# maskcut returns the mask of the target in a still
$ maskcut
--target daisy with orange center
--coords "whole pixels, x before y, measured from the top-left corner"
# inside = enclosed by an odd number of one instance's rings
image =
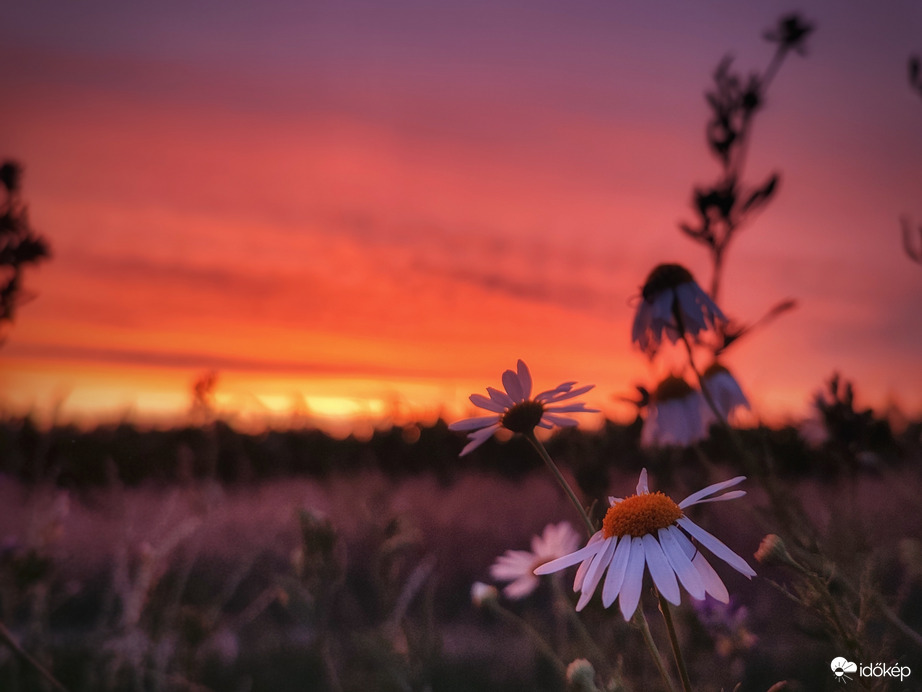
[[[727,603],[730,596],[721,579],[691,539],[750,579],[755,573],[747,563],[718,539],[686,517],[683,510],[696,504],[734,499],[746,494],[741,490],[722,492],[742,482],[746,478],[742,476],[709,486],[677,503],[661,492],[650,493],[647,484],[647,471],[641,472],[635,495],[624,499],[612,498],[601,529],[592,536],[585,547],[537,568],[535,574],[549,574],[580,563],[574,582],[574,591],[581,593],[576,608],[582,610],[602,582],[602,602],[606,608],[611,606],[617,597],[624,620],[629,620],[638,607],[646,566],[659,593],[674,606],[680,603],[679,583],[694,599],[701,600],[708,594],[719,601]]]
[[[501,427],[520,434],[531,434],[536,427],[549,429],[555,426],[564,427],[576,426],[578,421],[559,414],[570,413],[596,413],[598,409],[587,408],[584,402],[562,404],[558,402],[572,399],[591,390],[595,385],[587,385],[574,388],[575,382],[566,382],[532,397],[532,377],[526,364],[519,358],[516,371],[506,370],[501,377],[505,392],[487,386],[488,397],[473,393],[469,398],[472,403],[492,414],[457,421],[449,426],[451,430],[468,432],[469,443],[461,450],[460,456],[466,455],[484,443]]]

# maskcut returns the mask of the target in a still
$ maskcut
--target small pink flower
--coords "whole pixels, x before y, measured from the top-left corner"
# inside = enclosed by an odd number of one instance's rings
[[[498,581],[511,582],[502,589],[505,596],[511,599],[521,599],[533,592],[539,584],[539,579],[534,573],[535,569],[546,563],[575,551],[580,544],[580,536],[567,521],[556,524],[550,524],[546,526],[541,536],[533,536],[531,544],[531,551],[519,550],[508,550],[494,562],[490,569],[492,577]]]

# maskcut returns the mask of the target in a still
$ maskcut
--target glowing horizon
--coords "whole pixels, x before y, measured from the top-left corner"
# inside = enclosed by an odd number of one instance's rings
[[[498,384],[500,373],[523,357],[542,386],[570,380],[597,384],[589,401],[614,419],[632,416],[620,398],[666,373],[630,347],[631,303],[650,268],[661,262],[681,262],[705,285],[710,277],[705,254],[679,234],[694,186],[717,175],[702,137],[707,113],[702,96],[719,59],[731,52],[742,72],[763,68],[772,51],[759,37],[788,8],[779,2],[755,9],[725,2],[704,8],[673,2],[666,13],[639,8],[506,7],[485,3],[434,8],[405,0],[383,9],[313,8],[277,0],[259,11],[206,4],[195,12],[208,33],[197,32],[176,7],[43,14],[18,6],[0,32],[0,54],[11,68],[0,80],[16,105],[0,115],[0,155],[23,161],[31,222],[52,243],[53,259],[26,275],[26,290],[37,298],[23,306],[0,351],[0,411],[85,422],[131,415],[141,421],[176,420],[190,410],[192,381],[206,371],[217,371],[216,409],[234,419],[307,415],[323,423],[418,415],[464,415],[469,394]],[[795,298],[799,307],[731,350],[727,360],[754,404],[756,420],[779,422],[807,414],[811,397],[835,370],[855,383],[860,405],[922,411],[920,268],[901,254],[899,215],[922,217],[917,171],[922,155],[921,103],[905,82],[906,59],[919,45],[922,10],[911,2],[895,2],[887,14],[823,1],[804,13],[819,26],[807,57],[792,56],[782,69],[757,124],[747,169],[753,182],[780,170],[779,195],[730,250],[721,304],[727,314],[752,323],[780,299]]]

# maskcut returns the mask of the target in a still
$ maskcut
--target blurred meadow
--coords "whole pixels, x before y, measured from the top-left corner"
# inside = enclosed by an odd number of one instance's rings
[[[880,9],[823,0],[796,12],[781,5],[666,2],[658,9],[619,3],[291,3],[275,0],[258,9],[242,2],[66,5],[50,1],[5,9],[0,34],[8,107],[0,119],[0,690],[255,692],[643,691],[922,690],[922,319],[922,234],[918,166],[922,151],[922,9],[907,0]]]

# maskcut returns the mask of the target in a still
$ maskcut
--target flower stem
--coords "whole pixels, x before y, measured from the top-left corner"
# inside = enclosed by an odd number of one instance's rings
[[[39,673],[44,680],[54,689],[63,692],[67,692],[67,688],[62,683],[56,679],[52,673],[36,659],[20,646],[13,635],[1,621],[0,623],[0,640],[4,643]]]
[[[496,600],[488,601],[488,608],[508,623],[512,624],[521,629],[531,641],[536,648],[552,663],[555,669],[562,679],[566,679],[566,666],[548,642],[525,620],[501,605]]]
[[[680,335],[688,353],[688,362],[698,381],[703,396],[706,402],[718,421],[733,434],[732,429],[723,413],[719,410],[704,382],[703,377],[695,362],[691,345],[683,328]]]
[[[666,627],[669,637],[677,669],[678,669],[684,692],[691,692],[692,687],[680,648],[673,621],[671,615],[668,602],[657,589],[655,589],[659,600],[659,605]]]
[[[642,606],[638,606],[633,617],[633,622],[641,631],[644,641],[665,684],[669,692],[676,692],[676,689],[667,671],[661,655],[654,641],[644,614]]]
[[[539,441],[532,430],[524,434],[526,438],[532,445],[548,467],[563,489],[572,503],[579,513],[585,525],[589,536],[593,535],[596,529],[582,504],[577,497],[570,485],[564,477],[557,466],[551,458],[543,444]]]

